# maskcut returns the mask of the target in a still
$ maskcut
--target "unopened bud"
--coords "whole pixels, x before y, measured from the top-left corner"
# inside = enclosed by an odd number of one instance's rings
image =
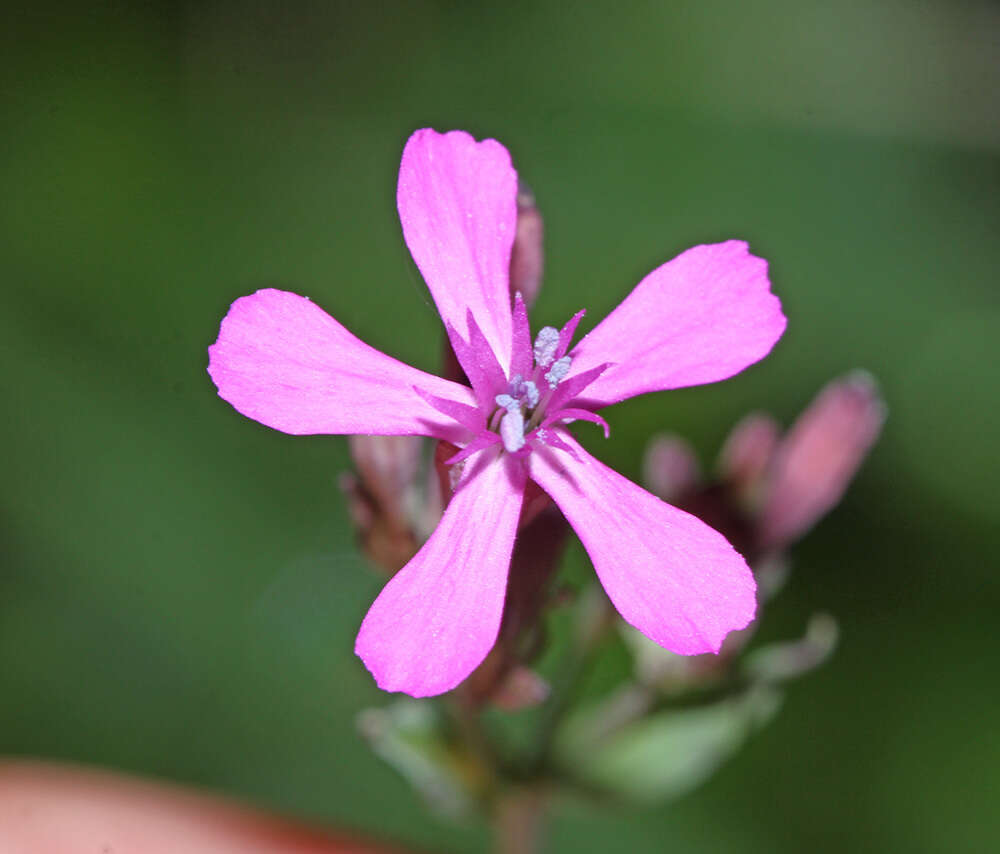
[[[743,505],[751,506],[758,500],[762,481],[778,444],[779,428],[775,420],[769,416],[761,413],[753,413],[746,416],[732,429],[719,455],[718,472],[723,481],[730,485]]]
[[[417,545],[412,517],[413,493],[420,462],[421,442],[420,438],[393,436],[353,436],[348,440],[358,476],[343,478],[341,484],[349,498],[352,520],[357,530],[363,550],[372,561],[392,572],[404,565],[416,551]]]
[[[535,205],[535,200],[531,190],[521,182],[517,197],[517,218],[516,233],[511,252],[509,282],[511,296],[520,290],[525,304],[530,307],[537,297],[541,285],[543,270],[543,221],[540,213]]]
[[[393,509],[400,508],[406,495],[413,485],[420,464],[421,442],[419,438],[403,436],[372,436],[358,435],[349,437],[350,452],[361,480],[367,489],[385,506]]]
[[[886,415],[886,407],[879,395],[875,381],[869,374],[859,371],[829,383],[798,419],[779,446],[775,454],[761,519],[761,535],[764,545],[771,547],[785,545],[798,538],[837,503],[879,434]]]
[[[550,685],[533,670],[523,666],[515,666],[505,676],[490,698],[491,702],[498,707],[507,711],[514,711],[538,706],[546,700],[550,693]]]
[[[342,472],[338,477],[338,485],[347,498],[349,516],[354,527],[360,530],[369,528],[373,525],[375,513],[370,494],[365,490],[357,476],[349,472]]]
[[[642,463],[642,479],[647,488],[653,493],[665,501],[673,501],[696,485],[700,479],[699,466],[694,452],[689,443],[677,436],[664,434],[654,437],[647,446]]]

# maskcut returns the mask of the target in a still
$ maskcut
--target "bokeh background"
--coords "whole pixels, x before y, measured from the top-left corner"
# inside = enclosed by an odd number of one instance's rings
[[[393,201],[399,152],[415,127],[462,128],[504,141],[547,218],[547,278],[534,321],[556,324],[586,306],[588,329],[647,271],[692,244],[740,236],[768,260],[791,325],[771,358],[727,383],[633,400],[610,412],[613,440],[588,442],[605,460],[637,478],[644,440],[663,428],[687,435],[708,463],[731,425],[748,409],[769,410],[787,423],[829,378],[860,366],[879,377],[890,412],[883,438],[846,500],[795,552],[795,576],[769,613],[765,637],[798,634],[814,610],[838,617],[843,641],[830,665],[793,686],[781,714],[704,788],[662,809],[557,809],[549,835],[549,851],[987,851],[1000,844],[998,704],[997,450],[1000,227],[1000,6],[973,0],[798,0],[475,4],[431,1],[402,3],[260,2],[40,4],[7,13],[0,34],[0,349],[3,353],[2,558],[0,588],[0,752],[80,761],[208,786],[312,822],[369,831],[438,851],[480,850],[488,828],[474,820],[451,825],[428,815],[404,781],[371,754],[355,733],[358,710],[385,702],[352,652],[353,633],[381,583],[356,551],[336,477],[350,465],[342,438],[287,438],[239,416],[217,397],[205,370],[207,349],[231,300],[267,284],[306,293],[368,342],[429,371],[438,363],[440,323],[402,241]],[[585,561],[578,547],[567,558],[579,576]]]

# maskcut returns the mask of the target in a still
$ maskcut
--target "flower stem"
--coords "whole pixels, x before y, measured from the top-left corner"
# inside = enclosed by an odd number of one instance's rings
[[[529,788],[513,788],[499,797],[494,811],[494,841],[496,854],[536,854],[541,848],[543,828],[547,803],[544,795],[539,789]]]
[[[529,767],[531,772],[538,775],[547,763],[556,731],[573,699],[595,651],[613,624],[614,612],[603,590],[595,584],[584,591],[578,606],[577,622],[574,642],[563,661],[559,679],[553,686],[552,696],[545,708],[536,736],[535,750]]]

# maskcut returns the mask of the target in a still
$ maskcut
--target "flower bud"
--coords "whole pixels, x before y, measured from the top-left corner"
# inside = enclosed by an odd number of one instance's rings
[[[677,436],[662,434],[653,438],[647,446],[642,463],[642,480],[650,491],[665,501],[672,502],[697,484],[701,478],[696,456],[689,443]]]
[[[538,706],[548,698],[551,690],[549,685],[535,670],[522,666],[515,666],[506,675],[494,691],[490,699],[494,705],[506,711],[515,711]]]
[[[357,530],[363,550],[373,562],[391,572],[398,570],[412,557],[418,547],[412,518],[413,492],[420,461],[421,442],[419,438],[396,436],[352,436],[349,440],[351,453],[358,475],[341,478],[341,485],[348,497],[352,520]]]
[[[775,420],[769,416],[761,413],[751,413],[743,418],[731,431],[719,455],[718,468],[720,477],[732,487],[739,500],[747,509],[751,509],[758,499],[763,479],[778,444],[779,428]]]
[[[519,290],[525,303],[529,307],[534,303],[540,289],[543,271],[543,221],[531,190],[522,182],[519,186],[517,197],[517,219],[516,232],[511,254],[509,278],[511,297]]]
[[[798,538],[837,503],[879,434],[886,415],[886,409],[871,375],[858,371],[828,384],[797,420],[775,452],[760,522],[762,543],[769,547],[781,547]]]

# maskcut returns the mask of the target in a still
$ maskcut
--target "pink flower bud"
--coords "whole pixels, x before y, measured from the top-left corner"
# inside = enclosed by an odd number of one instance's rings
[[[886,415],[886,409],[873,378],[865,372],[856,371],[827,385],[798,419],[779,446],[775,454],[760,524],[763,544],[770,547],[786,545],[803,534],[838,502],[879,434]]]
[[[514,711],[537,706],[544,702],[550,694],[550,685],[533,670],[522,666],[517,666],[510,670],[495,690],[490,699],[494,705],[507,711]]]
[[[700,473],[696,455],[688,442],[678,436],[662,434],[653,438],[647,446],[642,464],[643,483],[656,495],[667,502],[675,501],[681,495],[697,484],[700,479]]]
[[[370,491],[385,505],[399,506],[406,492],[412,487],[420,463],[421,441],[418,437],[400,436],[357,435],[349,437],[350,452],[361,480]]]
[[[718,466],[719,474],[724,481],[731,485],[742,503],[751,506],[758,500],[762,479],[767,470],[779,441],[779,427],[774,419],[763,413],[751,413],[743,418],[731,431],[719,455]]]
[[[358,475],[341,478],[341,486],[347,494],[352,521],[356,528],[364,551],[373,562],[392,573],[405,564],[415,552],[418,544],[415,536],[417,525],[412,512],[415,484],[420,462],[421,442],[419,438],[404,436],[353,436],[349,439],[351,453]]]
[[[516,234],[511,253],[509,277],[511,295],[520,292],[526,305],[531,306],[537,297],[541,285],[544,263],[543,242],[544,232],[542,216],[536,206],[533,194],[525,184],[520,182],[517,195],[517,215]]]

